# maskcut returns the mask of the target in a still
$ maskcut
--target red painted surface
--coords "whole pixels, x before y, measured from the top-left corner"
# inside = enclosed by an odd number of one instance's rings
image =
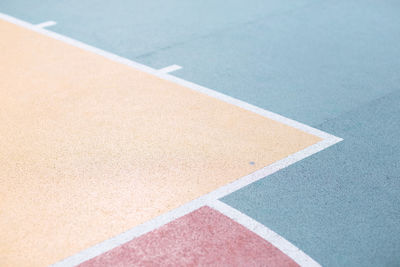
[[[202,265],[235,266],[298,266],[295,262],[275,247],[260,237],[224,215],[208,207],[203,207],[164,226],[118,247],[80,265],[82,267],[101,266],[194,266]]]

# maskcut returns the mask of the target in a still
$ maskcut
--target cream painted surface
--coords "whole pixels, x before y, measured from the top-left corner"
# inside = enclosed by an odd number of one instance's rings
[[[4,21],[0,20],[0,247],[0,266],[43,266],[54,263],[79,251],[118,234],[302,149],[321,140],[317,137],[143,72]]]

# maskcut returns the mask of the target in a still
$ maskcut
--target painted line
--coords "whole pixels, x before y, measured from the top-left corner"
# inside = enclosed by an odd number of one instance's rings
[[[182,69],[182,67],[178,65],[176,65],[174,64],[158,70],[159,72],[164,74],[172,72],[177,70]]]
[[[165,265],[184,266],[202,266],[206,265],[221,266],[243,266],[247,265],[256,266],[299,266],[295,261],[261,236],[217,210],[208,206],[204,206],[143,236],[134,239],[114,249],[83,263],[78,267],[109,266],[136,266],[140,265],[155,266]]]
[[[322,131],[272,112],[266,110],[240,100],[199,85],[193,83],[168,74],[169,73],[161,73],[157,70],[152,68],[125,58],[86,44],[68,37],[62,35],[45,29],[39,28],[29,23],[2,13],[0,13],[0,18],[42,34],[67,43],[72,45],[105,57],[109,59],[159,77],[176,83],[220,100],[237,106],[263,116],[293,127],[295,128],[322,138],[322,139],[337,138],[340,142],[342,139]]]
[[[333,145],[343,140],[343,139],[269,111],[263,109],[242,101],[207,88],[161,72],[152,68],[119,56],[91,46],[70,38],[44,29],[2,13],[0,13],[0,18],[42,34],[105,57],[109,59],[159,77],[176,83],[200,92],[215,98],[253,112],[268,118],[282,123],[324,139],[317,143],[272,164],[252,173],[188,203],[183,205],[176,209],[155,218],[145,223],[114,237],[80,252],[52,265],[53,266],[74,266],[112,249],[134,238],[144,234],[193,211],[196,209],[206,205],[215,205],[218,199],[256,181],[274,173],[286,167]]]
[[[208,206],[218,211],[232,219],[238,223],[244,226],[261,237],[266,240],[292,259],[301,266],[314,267],[320,267],[321,265],[307,255],[301,250],[285,239],[267,227],[244,214],[228,205],[218,200],[209,203]]]
[[[247,176],[243,177],[212,192],[183,205],[176,209],[155,218],[145,223],[135,227],[125,232],[105,241],[69,257],[53,265],[53,267],[75,266],[123,244],[133,239],[156,229],[201,207],[208,205],[212,205],[221,198],[243,187],[261,179],[320,151],[341,141],[343,139],[337,138],[328,138],[330,139],[323,140],[307,148],[289,156]]]
[[[36,27],[40,28],[44,28],[52,26],[58,24],[54,21],[48,21],[38,24],[36,24]]]

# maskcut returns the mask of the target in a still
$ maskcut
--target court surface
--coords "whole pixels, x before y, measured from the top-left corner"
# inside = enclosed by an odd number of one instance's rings
[[[0,266],[191,266],[195,265],[244,266],[398,266],[400,262],[400,47],[400,4],[395,1],[350,0],[344,1],[212,1],[48,1],[4,0],[0,5]]]

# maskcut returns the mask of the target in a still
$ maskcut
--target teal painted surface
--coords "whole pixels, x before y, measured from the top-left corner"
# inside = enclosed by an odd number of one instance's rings
[[[321,124],[318,128],[342,137],[344,141],[332,147],[238,191],[222,199],[226,203],[236,208],[280,234],[304,251],[324,266],[398,266],[400,262],[400,146],[399,138],[400,128],[400,90],[343,115],[331,121]]]
[[[157,0],[153,1],[129,0],[100,1],[95,0],[1,0],[0,5],[0,12],[6,13],[35,24],[49,20],[55,20],[58,24],[50,29],[95,46],[129,58],[141,57],[198,39],[247,23],[261,19],[266,16],[272,16],[303,6],[312,0],[285,1],[275,0],[254,0],[245,4],[241,0],[220,1],[210,0],[196,1],[174,0]]]
[[[58,24],[49,29],[114,53],[157,68],[175,64],[183,66],[175,75],[324,130],[346,140],[330,148],[226,197],[222,200],[263,223],[292,242],[323,265],[330,266],[391,266],[400,264],[400,137],[400,2],[396,0],[323,0],[195,1],[156,1],[34,0],[2,0],[0,4],[0,11],[34,23],[55,20]]]
[[[140,62],[154,66],[177,64],[184,67],[176,75],[272,111],[311,125],[317,125],[352,109],[400,88],[400,14],[400,4],[391,4],[387,1],[342,0],[344,1],[321,1],[274,16],[268,17],[171,48],[138,58]]]

